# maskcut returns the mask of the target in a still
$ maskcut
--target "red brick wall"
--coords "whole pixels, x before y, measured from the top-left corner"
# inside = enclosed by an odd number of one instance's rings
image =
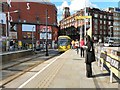
[[[48,10],[48,17],[51,17],[49,18],[48,19],[48,25],[54,25],[52,24],[57,23],[57,13],[56,9],[57,10],[55,6],[50,4],[45,4],[34,2],[13,2],[11,3],[12,7],[10,8],[9,8],[5,5],[3,5],[4,11],[5,12],[10,11],[10,12],[15,10],[19,10],[19,12],[17,13],[10,13],[11,18],[12,16],[13,22],[10,23],[13,23],[18,24],[17,27],[18,36],[18,40],[22,40],[23,39],[22,36],[22,25],[23,23],[36,25],[36,31],[35,35],[37,36],[35,36],[38,41],[39,37],[39,31],[38,33],[39,29],[38,31],[39,28],[37,28],[41,25],[45,25],[46,23],[46,10]],[[27,8],[27,3],[29,3],[30,8],[28,11]],[[53,33],[54,31],[54,29],[58,31],[58,29],[56,28],[52,28]],[[40,24],[38,23],[37,22],[37,17],[40,21]],[[26,20],[26,22],[23,21]],[[18,21],[21,20],[20,22]]]
[[[25,21],[29,23],[33,22],[31,23],[36,23],[36,18],[39,17],[41,23],[44,24],[45,24],[46,14],[46,10],[48,10],[48,17],[51,17],[48,19],[48,23],[50,24],[54,24],[52,23],[57,22],[56,15],[57,15],[56,11],[56,7],[54,5],[40,4],[42,3],[29,2],[29,4],[30,8],[31,9],[27,10],[27,4],[28,2],[12,2],[11,6],[12,5],[12,7],[10,9],[10,11],[19,10],[19,13],[13,13],[15,14],[11,13],[12,18],[13,16],[14,18],[13,19],[15,22],[16,20],[17,22],[19,15],[22,22],[24,21],[22,20],[27,20]]]

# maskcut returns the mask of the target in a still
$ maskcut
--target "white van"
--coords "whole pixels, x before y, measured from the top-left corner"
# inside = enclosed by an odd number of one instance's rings
[[[112,46],[114,41],[110,40],[104,42],[104,46]]]
[[[111,37],[107,37],[104,43],[104,46],[120,46],[120,39],[119,38]]]

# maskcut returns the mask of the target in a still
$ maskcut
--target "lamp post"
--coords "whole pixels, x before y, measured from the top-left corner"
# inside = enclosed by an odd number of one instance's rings
[[[34,52],[34,34],[33,33],[34,27],[33,25],[32,32],[32,49]]]
[[[6,38],[7,44],[9,44],[9,40],[8,42],[7,40],[9,36],[10,28],[10,13],[17,13],[18,11],[19,10],[14,10],[16,11],[4,12],[7,14],[6,19],[7,20],[6,25]],[[9,45],[6,45],[6,50],[10,49],[9,48],[8,49]]]
[[[48,19],[48,10],[46,10],[46,54],[44,55],[49,56],[48,51],[48,32],[47,34],[48,28],[47,29]]]
[[[109,26],[110,32],[110,39],[112,35],[112,29],[110,29],[114,26]]]
[[[10,26],[10,13],[17,13],[19,11],[17,10],[14,11],[6,12],[7,13],[7,17],[6,21],[8,19],[7,23],[9,24],[7,25],[6,25],[8,29],[8,31],[6,28],[6,37],[9,36]]]
[[[84,28],[84,32],[85,40],[84,38],[86,44],[86,18],[84,20],[85,23]],[[85,8],[84,11],[85,9],[84,14],[86,16],[86,0],[85,1]]]

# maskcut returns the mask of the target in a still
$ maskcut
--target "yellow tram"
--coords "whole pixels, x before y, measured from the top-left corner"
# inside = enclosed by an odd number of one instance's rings
[[[70,49],[71,45],[70,47],[71,38],[68,36],[59,36],[58,39],[58,51],[60,52],[64,52]]]

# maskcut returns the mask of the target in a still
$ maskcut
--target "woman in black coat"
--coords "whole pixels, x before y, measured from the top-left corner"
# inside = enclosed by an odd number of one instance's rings
[[[95,60],[95,55],[94,51],[93,42],[91,39],[89,35],[87,37],[86,47],[87,45],[86,54],[85,62],[86,64],[86,76],[88,77],[92,77],[92,62],[96,61]]]

